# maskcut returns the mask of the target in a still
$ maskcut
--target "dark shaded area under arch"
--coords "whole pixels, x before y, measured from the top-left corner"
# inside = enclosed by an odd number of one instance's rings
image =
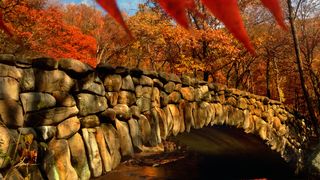
[[[98,179],[186,179],[265,179],[305,179],[294,175],[294,169],[287,164],[280,156],[277,152],[271,150],[259,137],[252,134],[247,134],[240,129],[224,126],[217,126],[215,127],[205,127],[201,129],[192,129],[190,133],[183,133],[169,139],[176,142],[182,147],[187,149],[184,158],[176,161],[155,167],[149,166],[120,166],[105,176]]]

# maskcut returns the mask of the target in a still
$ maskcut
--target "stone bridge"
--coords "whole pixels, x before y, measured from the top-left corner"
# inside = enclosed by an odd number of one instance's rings
[[[76,60],[70,59],[62,59],[58,61],[50,58],[27,59],[17,58],[11,55],[0,55],[0,113],[1,117],[0,136],[0,171],[3,175],[8,174],[19,177],[24,177],[28,176],[32,179],[87,179],[100,176],[112,170],[124,159],[132,156],[137,152],[145,151],[160,144],[170,136],[207,126],[215,126],[224,125],[239,128],[248,133],[255,134],[273,150],[279,153],[285,161],[299,168],[303,159],[303,144],[306,140],[304,129],[304,120],[296,117],[281,103],[270,99],[220,85],[201,81],[185,76],[180,77],[176,75],[136,69],[128,69],[124,67],[113,67],[107,64],[101,64],[95,69]]]

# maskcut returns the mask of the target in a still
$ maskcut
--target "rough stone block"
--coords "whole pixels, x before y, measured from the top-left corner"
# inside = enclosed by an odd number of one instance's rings
[[[110,172],[112,169],[112,159],[107,147],[102,128],[98,127],[96,129],[96,138],[97,142],[100,152],[101,157],[103,164],[104,169],[102,170],[105,172]]]
[[[92,94],[82,93],[77,95],[77,100],[76,98],[78,109],[79,107],[79,115],[81,116],[85,116],[96,113],[101,112],[108,108],[107,104],[107,100],[105,97],[101,96],[94,95]]]
[[[27,125],[38,126],[45,125],[55,125],[68,118],[73,116],[77,115],[79,111],[77,107],[73,106],[75,107],[58,107],[46,110],[36,111],[38,112],[27,113],[25,116],[25,120]]]
[[[128,75],[123,78],[122,79],[122,84],[121,88],[122,90],[133,91],[133,92],[135,91],[135,87],[132,79],[130,75]]]
[[[119,135],[120,144],[120,148],[122,156],[123,157],[132,157],[134,153],[133,146],[131,138],[129,131],[128,123],[117,120],[116,120],[115,124],[116,124],[117,131]]]
[[[0,120],[8,127],[22,127],[24,124],[24,117],[23,110],[20,104],[17,102],[13,100],[8,99],[6,100],[0,100],[0,115],[1,119]]]
[[[0,99],[12,99],[16,101],[19,101],[19,92],[20,90],[19,83],[16,79],[9,77],[0,77]]]
[[[78,133],[77,133],[72,136],[72,137],[68,139],[68,142],[71,154],[71,161],[72,165],[77,173],[80,180],[89,180],[91,175],[91,174],[88,163],[86,152],[83,140],[80,134]]]
[[[104,84],[106,91],[110,91],[111,92],[113,91],[118,92],[120,89],[122,85],[122,79],[120,75],[107,75],[105,79],[104,80]]]
[[[102,175],[102,160],[100,154],[100,153],[97,142],[95,137],[96,131],[95,129],[87,128],[83,128],[82,130],[82,134],[87,151],[89,163],[90,170],[93,177],[98,177]]]
[[[80,121],[77,117],[73,117],[68,119],[67,119],[57,125],[57,138],[62,139],[66,139],[72,136],[79,131],[80,127]]]
[[[55,91],[58,91],[69,92],[75,84],[75,81],[71,78],[64,72],[59,70],[55,70],[51,71],[39,71],[35,76],[35,82],[36,90],[40,92],[46,92],[51,93]]]
[[[68,145],[68,141],[66,140],[61,139],[61,140],[52,139],[48,145],[48,150],[49,150],[46,154],[44,158],[43,164],[43,168],[49,180],[62,179],[77,179],[79,178],[75,170],[72,166],[71,161],[70,150]]]
[[[120,149],[120,138],[118,133],[116,129],[110,124],[102,124],[101,126],[104,136],[106,142],[108,146],[110,155],[111,155],[112,169],[114,169],[119,165],[121,160]]]
[[[42,109],[54,107],[56,105],[56,101],[54,97],[52,95],[45,93],[29,92],[31,93],[22,93],[21,92],[20,97],[24,111],[24,112],[37,111]]]

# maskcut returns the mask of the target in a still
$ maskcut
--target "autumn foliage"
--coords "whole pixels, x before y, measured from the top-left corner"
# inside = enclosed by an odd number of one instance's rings
[[[3,44],[6,46],[1,50],[6,50],[12,53],[18,54],[31,55],[36,54],[44,56],[50,56],[56,58],[74,58],[79,59],[95,67],[96,40],[91,36],[89,36],[81,32],[80,28],[66,24],[63,19],[63,12],[56,7],[43,8],[45,1],[17,0],[12,1],[5,1],[1,4],[4,9],[8,9],[5,12],[5,18],[9,23],[4,24],[2,20],[2,22],[5,32],[11,36],[2,38]]]
[[[201,0],[202,3],[211,11],[214,16],[224,23],[227,28],[239,41],[243,43],[246,48],[254,55],[254,49],[250,42],[250,41],[243,24],[238,6],[237,0]],[[196,11],[196,8],[194,0],[187,0],[183,1],[179,0],[155,0],[159,5],[183,27],[188,29],[188,21],[186,13],[186,10],[190,9]],[[115,0],[108,1],[106,0],[97,0],[98,3],[107,11],[124,27],[127,32],[129,30],[123,20]],[[262,4],[272,12],[276,19],[279,24],[286,30],[286,26],[283,17],[281,8],[278,0],[261,0]]]

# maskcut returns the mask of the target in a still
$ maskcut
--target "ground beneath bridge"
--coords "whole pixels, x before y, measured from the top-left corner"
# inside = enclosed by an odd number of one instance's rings
[[[116,169],[99,179],[181,179],[258,179],[262,178],[273,179],[298,179],[303,178],[294,176],[293,169],[290,168],[277,153],[269,149],[260,138],[253,135],[244,133],[242,130],[228,127],[208,127],[182,134],[169,140],[177,143],[179,148],[172,152],[158,153],[146,153],[137,155],[136,157],[123,163]]]

